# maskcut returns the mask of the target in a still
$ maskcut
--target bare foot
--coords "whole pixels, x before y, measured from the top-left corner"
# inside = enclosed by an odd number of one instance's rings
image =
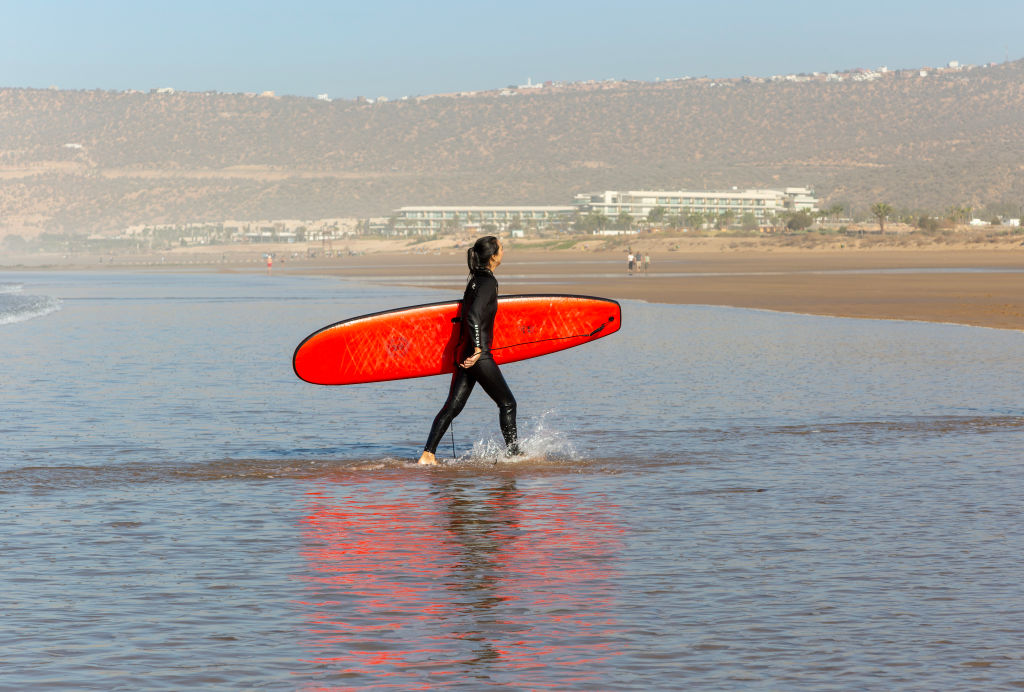
[[[428,451],[424,451],[418,461],[419,464],[424,465],[438,465],[434,454]]]

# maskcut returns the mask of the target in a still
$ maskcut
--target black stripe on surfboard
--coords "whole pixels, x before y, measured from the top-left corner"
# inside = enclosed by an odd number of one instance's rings
[[[494,351],[550,341],[566,340],[580,338],[590,338],[595,336],[605,329],[607,325],[615,320],[614,316],[610,317],[598,327],[589,333],[566,336],[552,337],[531,341],[521,342],[491,349],[492,353]]]

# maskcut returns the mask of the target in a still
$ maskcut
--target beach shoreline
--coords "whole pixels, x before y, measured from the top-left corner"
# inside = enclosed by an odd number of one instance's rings
[[[582,239],[571,243],[541,243],[508,239],[507,260],[499,275],[503,293],[574,293],[669,304],[714,305],[851,318],[910,320],[1024,330],[1024,246],[1013,236],[974,242],[908,242],[906,238],[853,240],[842,239],[811,243],[790,238],[670,237],[648,234],[605,240]],[[461,292],[465,278],[465,248],[469,238],[450,238],[418,243],[358,238],[333,244],[329,254],[323,244],[286,244],[182,248],[149,254],[76,257],[34,255],[4,258],[2,271],[36,270],[239,271],[266,271],[266,253],[276,257],[270,274],[319,275],[397,285],[416,285]],[[651,255],[650,271],[627,273],[626,254],[629,248]]]

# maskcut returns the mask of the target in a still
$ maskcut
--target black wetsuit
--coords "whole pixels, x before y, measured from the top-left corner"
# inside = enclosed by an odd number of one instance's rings
[[[462,303],[460,347],[457,352],[459,363],[473,355],[477,347],[481,349],[480,357],[473,366],[467,369],[457,364],[453,375],[447,400],[435,418],[424,450],[435,454],[437,446],[453,420],[463,409],[476,383],[480,383],[486,393],[495,401],[499,409],[499,420],[504,440],[510,453],[517,453],[516,401],[490,352],[493,333],[493,323],[497,308],[498,282],[489,270],[478,270],[473,273],[467,285]]]

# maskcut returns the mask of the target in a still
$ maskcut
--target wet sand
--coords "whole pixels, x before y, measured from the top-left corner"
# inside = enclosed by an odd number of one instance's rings
[[[834,250],[778,252],[674,252],[653,256],[649,272],[628,274],[623,253],[517,250],[511,247],[498,274],[503,293],[551,292],[588,294],[661,303],[717,305],[845,317],[928,321],[1024,330],[1024,250]],[[461,291],[466,268],[460,251],[430,255],[385,254],[357,257],[318,266],[284,265],[281,270],[375,280],[390,283],[424,284]]]
[[[499,278],[503,294],[545,292],[587,294],[660,303],[718,305],[844,317],[942,322],[1024,331],[1024,247],[1019,238],[969,243],[934,243],[916,247],[907,243],[849,242],[800,247],[783,238],[768,237],[755,239],[646,237],[617,241],[581,241],[572,249],[545,250],[521,241],[509,241]],[[45,269],[67,269],[169,271],[264,271],[263,252],[277,253],[272,272],[336,276],[392,284],[429,285],[460,294],[466,277],[464,247],[453,247],[450,240],[414,244],[366,238],[335,245],[335,257],[306,257],[306,245],[241,245],[180,249],[161,253],[100,258],[56,258],[51,265],[41,257],[7,258],[5,269]],[[626,274],[626,243],[646,249],[653,259],[649,272]],[[322,252],[319,244],[307,248]]]

